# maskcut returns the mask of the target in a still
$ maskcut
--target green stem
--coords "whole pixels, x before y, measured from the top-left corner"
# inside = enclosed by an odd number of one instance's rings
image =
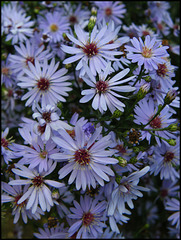
[[[142,79],[141,78],[144,74],[145,71],[142,64],[140,72],[137,79],[134,83],[133,86],[135,86],[138,81]]]

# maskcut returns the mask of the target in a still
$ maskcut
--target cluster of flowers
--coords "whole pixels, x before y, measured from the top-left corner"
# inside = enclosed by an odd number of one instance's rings
[[[17,225],[21,218],[26,225],[32,219],[39,221],[44,218],[44,224],[32,234],[35,238],[136,238],[131,226],[127,232],[126,228],[134,217],[133,210],[144,223],[144,230],[157,224],[157,231],[143,231],[139,229],[139,234],[147,234],[146,238],[160,237],[164,234],[179,238],[180,225],[179,198],[179,163],[180,139],[178,114],[179,108],[179,90],[175,79],[179,67],[172,64],[173,59],[179,57],[179,19],[172,20],[169,2],[157,1],[139,2],[134,2],[134,9],[128,2],[110,1],[86,1],[82,2],[64,1],[19,1],[3,2],[1,11],[2,55],[1,77],[2,95],[1,105],[2,109],[1,162],[2,166],[1,199],[4,214],[10,210],[14,218],[13,223]],[[157,203],[161,203],[167,225],[162,233],[159,227],[160,217]],[[129,22],[131,11],[139,11],[138,18],[143,19],[144,24]]]

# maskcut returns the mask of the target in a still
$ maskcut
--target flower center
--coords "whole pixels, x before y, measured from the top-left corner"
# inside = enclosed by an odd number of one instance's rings
[[[90,212],[86,213],[85,212],[82,219],[83,221],[83,225],[88,226],[94,221],[94,215]]]
[[[9,73],[9,68],[4,67],[2,68],[1,69],[2,74],[6,75],[7,77]]]
[[[54,32],[58,31],[59,28],[58,27],[56,24],[52,24],[50,27],[50,29],[53,33]]]
[[[48,220],[48,228],[54,228],[52,227],[56,228],[58,221],[59,220],[55,217],[49,217]]]
[[[140,138],[141,133],[140,132],[135,130],[135,129],[132,128],[129,132],[128,137],[129,135],[129,143],[133,144],[137,144],[139,141],[140,139],[141,141],[141,136]]]
[[[96,84],[96,89],[98,93],[102,93],[101,92],[105,93],[107,91],[108,85],[106,81],[99,80]]]
[[[38,125],[38,132],[40,132],[42,134],[45,132],[46,124],[42,126],[40,125]]]
[[[17,203],[22,196],[22,194],[18,194],[20,195],[16,195],[15,198],[14,202],[16,206],[20,207],[24,207],[27,201],[28,200],[26,200],[19,204]]]
[[[152,49],[150,49],[145,46],[144,46],[142,50],[142,56],[146,58],[150,58],[152,55]]]
[[[84,53],[89,57],[91,57],[98,54],[98,49],[95,43],[88,43],[83,49]]]
[[[168,190],[166,189],[162,189],[160,193],[161,197],[164,198],[167,196],[168,196]]]
[[[51,122],[51,112],[43,112],[42,115],[43,119],[47,122],[49,122],[47,123]]]
[[[108,16],[112,15],[112,9],[108,7],[108,8],[105,9],[105,13],[107,17]]]
[[[72,15],[71,17],[70,15],[69,22],[72,24],[74,24],[78,22],[76,16]]]
[[[164,162],[171,162],[174,157],[174,153],[172,152],[166,152],[166,154],[164,156]]]
[[[122,153],[122,154],[126,153],[126,149],[122,146],[124,145],[118,145],[114,148],[116,149],[120,152],[118,153]]]
[[[40,78],[37,84],[37,85],[40,90],[45,91],[49,88],[50,83],[48,79],[42,78]]]
[[[43,159],[45,159],[47,154],[49,153],[45,150],[43,151],[38,155]]]
[[[5,148],[7,148],[9,143],[5,138],[2,138],[1,141],[1,146]]]
[[[74,158],[77,163],[84,166],[87,165],[89,165],[90,160],[90,156],[89,152],[85,149],[80,149],[76,151],[74,155]]]
[[[168,71],[166,64],[158,64],[157,74],[162,77],[166,77],[165,76]]]
[[[43,182],[43,178],[41,176],[37,176],[33,178],[32,181],[34,185],[34,186],[39,187],[41,186]]]
[[[153,128],[161,128],[161,120],[159,116],[155,117],[150,123],[150,126]],[[151,119],[153,117],[152,115]]]
[[[146,36],[151,34],[146,30],[143,30],[145,31],[142,31],[143,36]]]
[[[34,66],[34,57],[27,57],[25,62],[28,67],[28,62],[31,62]]]
[[[73,138],[75,137],[75,130],[74,129],[72,130],[66,130],[69,135]]]

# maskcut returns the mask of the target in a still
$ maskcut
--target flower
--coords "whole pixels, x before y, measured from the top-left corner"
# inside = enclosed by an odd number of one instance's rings
[[[6,35],[6,41],[12,40],[12,45],[16,44],[16,43],[25,41],[28,38],[26,37],[31,37],[33,34],[33,28],[32,28],[35,22],[34,21],[30,21],[31,16],[26,16],[26,14],[24,10],[16,4],[19,2],[15,1],[17,2],[11,2],[8,4],[3,4],[2,11],[2,30]]]
[[[78,191],[81,187],[84,191],[88,185],[89,190],[91,185],[94,188],[96,188],[96,180],[101,186],[105,185],[103,180],[109,181],[107,174],[114,176],[114,172],[105,164],[114,164],[118,162],[118,160],[114,158],[110,157],[116,151],[112,150],[103,150],[108,147],[111,142],[110,140],[111,136],[109,135],[103,137],[97,141],[96,140],[102,132],[102,127],[97,128],[87,142],[86,140],[85,133],[83,129],[82,130],[82,125],[78,122],[75,126],[75,140],[64,130],[58,130],[61,137],[53,136],[52,139],[53,141],[64,150],[63,153],[57,153],[50,155],[51,158],[59,162],[68,161],[68,163],[59,170],[59,179],[61,179],[71,172],[72,172],[67,183],[70,184],[76,179],[76,188]]]
[[[44,177],[50,174],[54,170],[56,166],[56,161],[49,169],[48,171],[40,173],[35,169],[32,169],[32,170],[28,168],[23,165],[16,163],[15,166],[17,168],[13,168],[12,171],[17,175],[27,178],[28,179],[12,180],[8,183],[11,185],[25,185],[29,184],[29,186],[27,190],[23,195],[17,202],[17,204],[21,204],[23,202],[27,199],[28,199],[26,207],[27,210],[31,208],[33,215],[37,210],[38,204],[39,204],[42,210],[45,211],[50,211],[51,207],[52,205],[53,207],[53,201],[50,189],[45,185],[47,184],[56,188],[58,188],[64,186],[64,184],[53,180],[44,179]]]
[[[20,217],[20,213],[25,224],[26,222],[27,224],[28,218],[32,219],[32,217],[37,220],[38,219],[40,219],[40,214],[43,214],[44,216],[44,212],[38,207],[36,212],[33,215],[30,210],[26,210],[26,208],[27,200],[26,200],[19,204],[17,203],[18,201],[27,190],[27,186],[26,185],[23,189],[23,191],[21,186],[16,185],[12,187],[8,184],[5,182],[1,182],[1,187],[3,191],[9,194],[10,195],[4,194],[1,195],[1,199],[2,203],[11,202],[12,202],[12,206],[13,210],[12,211],[12,215],[14,215],[14,219],[13,223],[16,224],[18,221]],[[19,178],[16,174],[16,179],[18,180]],[[10,180],[13,180],[11,177]]]
[[[173,146],[167,145],[164,143],[161,144],[161,146],[156,146],[154,150],[154,153],[152,163],[150,167],[150,171],[151,175],[153,172],[155,176],[159,173],[160,173],[160,179],[170,179],[173,181],[174,181],[180,177],[179,173],[178,172],[176,169],[179,165],[180,161],[179,162],[180,154],[179,150],[180,148],[180,141],[178,137],[176,146]]]
[[[166,203],[165,209],[169,211],[175,212],[169,216],[168,220],[173,222],[171,224],[171,225],[175,225],[176,224],[175,228],[176,227],[178,230],[180,227],[180,202],[179,200],[175,198],[170,198],[172,199],[168,199],[168,201]]]
[[[19,44],[20,46],[15,45],[14,47],[17,53],[18,54],[10,54],[10,55],[9,59],[12,65],[13,73],[24,75],[24,69],[29,69],[28,62],[31,62],[33,65],[34,63],[36,58],[39,62],[44,62],[42,61],[46,58],[48,61],[51,57],[52,55],[53,54],[49,53],[49,49],[45,50],[44,49],[44,45],[42,45],[38,47],[35,41],[32,39],[28,40],[28,38],[25,43],[26,44],[24,44],[20,42]]]
[[[141,197],[144,195],[139,191],[149,191],[149,189],[141,186],[138,186],[139,181],[139,177],[140,178],[146,174],[150,169],[150,168],[151,167],[147,166],[142,169],[134,172],[127,176],[123,176],[121,180],[120,181],[120,185],[117,185],[117,186],[113,191],[111,195],[111,199],[109,203],[108,210],[108,215],[113,215],[117,207],[119,213],[122,214],[125,210],[125,203],[126,201],[128,205],[132,210],[134,207],[132,200],[133,199],[137,199],[137,197]]]
[[[68,231],[69,233],[69,237],[70,237],[75,233],[77,232],[76,238],[86,238],[90,237],[97,238],[99,233],[103,233],[102,228],[107,226],[103,223],[104,218],[103,214],[106,207],[106,202],[104,201],[98,202],[97,198],[93,200],[93,199],[86,195],[85,194],[84,199],[81,195],[80,200],[80,205],[77,201],[73,200],[75,208],[70,208],[70,210],[74,213],[67,216],[70,218],[77,219],[77,221],[70,227]]]
[[[2,130],[1,137],[1,155],[2,155],[5,162],[6,164],[10,163],[8,162],[13,160],[10,158],[14,158],[14,153],[15,152],[11,151],[10,147],[13,141],[11,136],[8,140],[7,136],[9,133],[9,129],[7,126],[6,128],[3,132]]]
[[[37,118],[39,122],[41,128],[44,128],[45,135],[45,139],[46,141],[50,139],[53,130],[57,131],[59,129],[63,129],[72,130],[72,126],[61,120],[59,120],[59,115],[62,113],[57,111],[60,110],[55,106],[53,106],[49,104],[44,107],[40,108],[38,104],[37,105],[37,110],[35,110],[32,116],[34,117],[32,118]]]
[[[133,46],[125,46],[126,51],[128,51],[127,58],[132,60],[133,63],[138,62],[138,66],[140,66],[144,65],[144,69],[146,70],[150,70],[150,71],[154,69],[158,69],[158,64],[161,64],[167,61],[162,57],[168,57],[169,55],[166,50],[167,48],[168,50],[168,46],[161,46],[161,42],[156,39],[155,37],[151,39],[151,38],[148,34],[145,38],[145,39],[144,43],[143,41],[139,36],[139,41],[137,38],[133,37],[133,39],[130,39],[131,42]]]
[[[48,65],[48,63],[47,59],[45,59],[42,66],[40,65],[39,61],[35,59],[35,65],[34,65],[30,62],[28,62],[30,70],[24,68],[24,72],[28,75],[19,79],[18,85],[23,88],[30,89],[22,98],[22,100],[24,100],[28,99],[25,105],[26,106],[32,105],[35,99],[36,103],[37,102],[41,101],[42,108],[48,104],[53,105],[57,103],[59,101],[64,102],[66,101],[64,97],[61,96],[68,96],[67,92],[71,90],[70,86],[71,84],[72,83],[66,81],[69,79],[69,76],[62,76],[66,74],[68,70],[64,68],[57,70],[59,63],[55,64],[55,60],[54,57],[51,61],[50,65]]]
[[[103,20],[104,19],[109,23],[112,19],[117,25],[122,24],[122,22],[121,18],[123,18],[126,11],[125,4],[119,1],[94,1],[94,4],[97,8],[98,6],[97,17],[97,21],[99,22]]]
[[[156,107],[152,98],[148,98],[150,99],[148,101],[144,99],[140,100],[136,106],[134,110],[135,113],[134,116],[135,119],[133,120],[136,124],[140,125],[141,124],[146,125],[153,117],[156,113],[158,108],[157,105]],[[146,138],[150,145],[151,138],[152,134],[148,131],[144,131],[144,129],[159,129],[168,127],[170,124],[175,122],[177,120],[169,118],[173,115],[169,112],[169,108],[166,106],[160,113],[160,114],[153,119],[142,131],[141,129],[141,134],[142,140]],[[156,141],[160,147],[161,144],[159,137],[162,137],[166,139],[175,138],[176,138],[174,134],[171,133],[166,130],[162,130],[164,131],[154,131],[154,134],[158,135],[156,136],[155,137]],[[162,141],[168,145],[168,144],[164,139],[160,139]]]
[[[92,105],[92,106],[95,110],[100,109],[98,110],[102,113],[107,110],[107,106],[111,112],[112,113],[117,109],[118,109],[123,112],[124,111],[123,107],[125,107],[125,104],[118,100],[116,97],[123,98],[127,98],[125,97],[114,92],[114,91],[123,92],[130,92],[135,90],[136,88],[128,85],[122,86],[116,86],[118,85],[129,81],[135,77],[133,76],[128,78],[120,81],[119,80],[125,76],[130,70],[127,68],[123,70],[111,78],[107,78],[108,75],[110,71],[111,65],[109,61],[105,70],[99,74],[99,81],[96,81],[96,79],[93,75],[91,71],[84,61],[83,65],[86,71],[88,78],[84,76],[82,76],[83,80],[91,87],[91,89],[87,89],[82,91],[81,94],[85,96],[80,99],[80,103],[84,103],[89,101],[89,100],[93,98]]]
[[[107,60],[120,60],[113,57],[115,55],[120,55],[123,53],[119,51],[116,51],[116,48],[120,46],[121,44],[120,42],[114,43],[108,43],[117,36],[117,32],[115,30],[111,33],[107,34],[107,25],[106,25],[99,31],[98,32],[97,25],[95,25],[91,33],[89,39],[89,33],[82,30],[82,28],[77,24],[75,24],[74,28],[77,38],[67,33],[67,37],[76,45],[71,47],[71,46],[62,45],[62,50],[67,53],[71,54],[75,54],[75,55],[68,58],[63,61],[64,64],[67,64],[80,60],[75,69],[77,70],[81,70],[79,75],[84,75],[83,60],[88,64],[89,64],[91,71],[92,72],[94,76],[102,70],[107,66]]]
[[[6,59],[5,61],[1,61],[1,86],[4,82],[4,84],[6,88],[9,88],[13,86],[17,79],[16,74],[14,74],[12,70],[13,68],[13,64],[10,62],[9,57],[10,59],[10,54],[9,54]]]
[[[63,14],[62,10],[59,8],[58,12],[57,10],[53,12],[46,12],[42,17],[40,14],[38,20],[39,24],[39,28],[45,33],[50,35],[51,37],[51,41],[56,43],[62,40],[63,40],[63,33],[67,33],[70,25],[67,19]]]

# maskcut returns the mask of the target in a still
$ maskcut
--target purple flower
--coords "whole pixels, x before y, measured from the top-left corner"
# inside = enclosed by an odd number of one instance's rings
[[[45,50],[43,49],[45,48],[44,45],[38,46],[34,39],[30,39],[29,41],[28,38],[24,44],[20,42],[18,47],[16,44],[14,47],[16,51],[17,54],[10,54],[10,55],[9,59],[12,65],[12,68],[14,73],[23,75],[24,73],[24,69],[29,69],[28,61],[29,62],[31,62],[34,66],[35,59],[36,59],[40,62],[44,62],[42,61],[46,58],[48,60],[50,59],[52,55],[49,51],[49,49]]]
[[[111,64],[110,61],[104,71],[99,74],[99,81],[96,81],[96,77],[92,75],[91,69],[87,66],[85,62],[83,62],[84,69],[85,69],[88,77],[84,76],[82,76],[83,80],[91,87],[91,89],[87,89],[82,91],[81,94],[85,96],[80,99],[80,103],[84,103],[89,101],[89,100],[93,98],[92,105],[92,106],[95,110],[100,109],[98,110],[102,113],[107,110],[108,107],[112,114],[116,109],[118,109],[123,112],[124,111],[123,107],[125,107],[125,104],[118,100],[116,97],[121,98],[127,98],[121,95],[120,95],[113,91],[122,92],[130,92],[135,90],[137,88],[127,85],[123,86],[119,86],[119,85],[129,81],[134,78],[134,76],[121,80],[129,71],[129,69],[128,68],[123,70],[111,78],[108,78],[108,74],[110,73]]]
[[[67,92],[71,90],[70,86],[71,84],[72,83],[66,81],[69,79],[69,76],[64,76],[67,72],[68,70],[64,68],[60,69],[61,70],[56,71],[59,65],[59,62],[55,64],[55,60],[54,57],[51,61],[50,65],[48,65],[48,63],[47,59],[44,60],[43,65],[42,67],[39,62],[39,61],[35,59],[35,65],[34,65],[30,62],[28,62],[30,70],[26,69],[24,69],[24,73],[25,72],[27,76],[19,78],[20,82],[19,81],[18,85],[23,88],[29,89],[29,91],[22,97],[22,101],[28,99],[25,105],[26,106],[32,105],[34,101],[38,102],[41,101],[41,106],[43,107],[49,104],[52,105],[56,104],[58,101],[62,102],[66,101],[64,97],[62,96],[68,96]]]
[[[3,191],[9,194],[10,195],[4,194],[1,195],[1,199],[2,203],[11,202],[13,210],[12,211],[12,215],[14,215],[14,219],[13,224],[17,223],[20,217],[20,213],[25,224],[26,222],[27,224],[28,218],[32,219],[33,218],[37,220],[38,219],[40,219],[40,214],[43,214],[44,216],[44,212],[38,207],[35,213],[33,215],[29,209],[28,210],[26,209],[27,201],[27,200],[24,201],[19,204],[18,205],[18,201],[27,190],[28,186],[27,184],[23,189],[23,191],[21,186],[15,185],[12,187],[8,184],[5,182],[1,182],[1,187]],[[18,180],[19,178],[16,174],[16,179]],[[13,180],[11,177],[10,180]]]
[[[102,127],[97,128],[89,139],[86,141],[85,133],[80,123],[77,123],[75,127],[75,140],[64,130],[59,130],[60,137],[52,137],[53,141],[64,150],[63,153],[57,153],[50,155],[51,158],[59,162],[68,161],[66,165],[59,170],[59,179],[61,179],[71,172],[69,179],[68,184],[71,184],[75,179],[76,183],[76,188],[78,191],[81,187],[84,191],[88,185],[90,190],[90,186],[96,189],[96,182],[98,182],[101,186],[105,185],[103,180],[109,181],[108,175],[114,176],[114,172],[105,164],[115,164],[119,161],[116,159],[111,157],[115,151],[113,150],[106,150],[104,149],[110,146],[111,140],[110,141],[111,136],[109,135],[101,138],[100,140],[96,141],[100,135],[102,130]]]
[[[115,1],[94,1],[94,4],[97,8],[98,6],[97,17],[97,21],[99,22],[103,20],[103,18],[106,22],[110,22],[112,20],[118,25],[122,24],[122,22],[121,18],[124,18],[124,15],[126,12],[125,4],[121,3],[123,2]]]
[[[150,173],[153,174],[153,172],[155,176],[159,174],[157,173],[160,173],[160,179],[170,179],[173,181],[174,181],[180,177],[178,170],[177,172],[177,167],[179,167],[180,160],[179,162],[180,156],[180,141],[178,137],[177,139],[177,144],[174,146],[167,145],[163,143],[162,142],[161,146],[156,146],[154,150],[154,153],[151,166],[150,167]]]
[[[167,61],[162,58],[164,57],[168,57],[169,55],[166,50],[167,48],[168,50],[168,46],[161,46],[161,42],[156,39],[155,37],[151,39],[149,35],[148,34],[145,38],[145,39],[144,43],[143,41],[139,36],[139,41],[137,38],[133,37],[134,38],[130,40],[133,46],[125,46],[126,51],[128,51],[127,58],[132,60],[133,63],[137,62],[138,64],[138,66],[140,66],[144,65],[144,69],[146,70],[150,70],[150,71],[154,69],[158,69],[158,64],[161,64],[166,62]]]
[[[134,118],[135,116],[134,122],[139,125],[142,124],[144,125],[148,123],[153,117],[156,114],[158,106],[155,106],[154,102],[152,98],[151,97],[148,101],[144,99],[140,101],[134,110],[135,112]],[[145,128],[146,129],[159,129],[168,127],[170,124],[175,122],[177,120],[169,118],[173,115],[169,112],[169,108],[166,106],[160,113],[157,117],[152,120]],[[155,134],[166,139],[172,138],[176,138],[174,134],[171,133],[166,130],[162,130],[164,131],[154,131]],[[150,144],[152,134],[148,131],[141,130],[141,136],[142,140],[146,138]],[[155,137],[156,141],[160,147],[161,143],[159,137]],[[163,143],[164,142],[168,145],[166,141],[162,139]]]
[[[13,70],[13,65],[10,60],[10,54],[9,54],[6,59],[5,61],[1,61],[1,86],[4,82],[5,87],[7,88],[11,88],[14,84],[16,82],[17,78],[16,74],[14,74],[12,70]]]
[[[68,231],[69,233],[69,237],[70,237],[75,233],[77,232],[76,238],[86,238],[90,237],[93,238],[97,238],[99,233],[103,233],[102,228],[107,226],[103,223],[104,219],[103,214],[106,208],[106,202],[104,201],[100,202],[99,203],[97,198],[93,200],[93,199],[86,195],[85,195],[84,199],[81,195],[80,200],[80,205],[77,201],[73,200],[75,207],[76,208],[70,208],[70,210],[74,213],[67,216],[70,218],[77,219],[77,221],[70,227]]]
[[[166,203],[165,209],[169,211],[175,212],[169,216],[168,221],[172,221],[171,225],[175,225],[176,224],[175,228],[176,227],[178,230],[180,227],[180,202],[179,200],[175,198],[170,198],[172,199],[169,199]]]
[[[26,185],[28,184],[29,186],[27,190],[17,202],[17,204],[21,204],[23,202],[27,199],[28,199],[26,207],[26,209],[31,209],[33,214],[37,211],[38,204],[39,204],[42,210],[45,211],[50,211],[50,210],[54,203],[53,204],[52,194],[50,190],[46,185],[47,184],[56,188],[58,188],[64,186],[64,184],[53,180],[44,179],[44,177],[50,174],[55,169],[56,165],[56,163],[54,163],[49,169],[48,171],[40,173],[35,169],[30,169],[20,164],[15,164],[15,168],[12,169],[13,172],[18,175],[26,178],[28,179],[25,179],[13,180],[8,183],[11,185]]]
[[[81,70],[80,73],[81,76],[84,75],[85,71],[83,67],[83,59],[90,67],[91,71],[94,76],[102,70],[107,66],[107,60],[120,60],[115,58],[114,59],[114,55],[120,55],[123,53],[115,50],[122,44],[120,42],[112,43],[108,43],[111,41],[117,36],[117,32],[116,31],[112,31],[111,33],[107,31],[107,25],[105,25],[99,32],[96,25],[94,26],[89,39],[89,33],[82,30],[82,29],[77,23],[74,27],[74,28],[77,38],[67,33],[67,37],[76,45],[71,47],[71,46],[62,45],[62,50],[67,53],[71,54],[75,54],[75,55],[68,58],[63,61],[64,64],[67,64],[75,62],[79,60],[80,60],[75,69],[77,70]]]
[[[43,30],[44,32],[45,33],[50,35],[51,37],[51,41],[56,43],[57,42],[61,42],[59,41],[63,40],[63,33],[67,33],[70,27],[70,25],[66,17],[62,15],[64,14],[63,13],[62,8],[61,10],[60,7],[58,11],[50,12],[46,12],[45,15],[39,15],[38,21],[39,23],[39,28]]]

